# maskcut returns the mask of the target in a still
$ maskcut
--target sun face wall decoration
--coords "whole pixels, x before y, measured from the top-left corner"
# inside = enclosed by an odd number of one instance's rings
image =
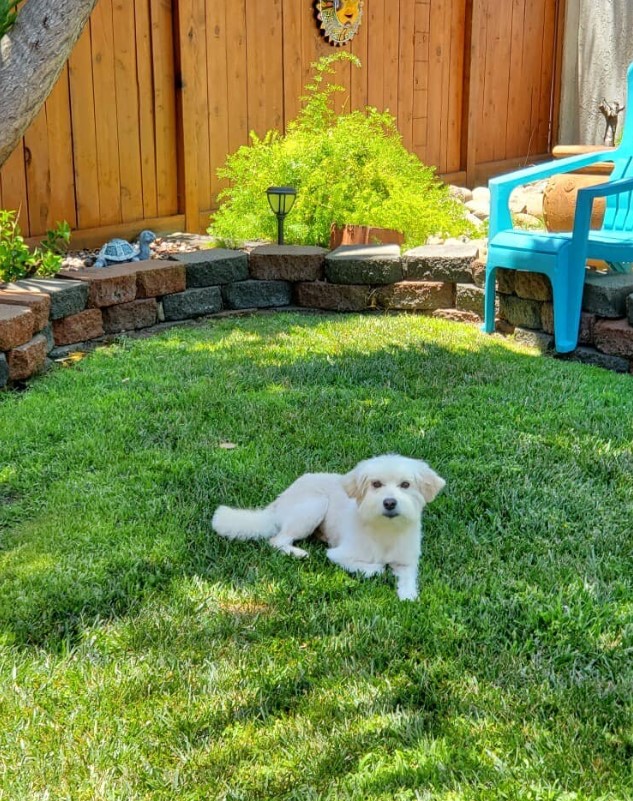
[[[318,19],[324,36],[332,44],[336,46],[344,45],[354,37],[358,30],[362,20],[364,0],[316,0],[315,5]]]

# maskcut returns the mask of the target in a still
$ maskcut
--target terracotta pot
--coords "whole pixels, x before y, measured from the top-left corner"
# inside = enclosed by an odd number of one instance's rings
[[[355,225],[346,225],[340,226],[332,223],[330,231],[330,251],[342,245],[365,244],[393,244],[402,245],[404,241],[403,233],[390,229],[378,228],[369,226]]]
[[[612,171],[613,165],[607,162],[588,167],[575,172],[567,173],[554,176],[549,179],[544,192],[543,201],[543,209],[544,219],[547,230],[551,232],[572,231],[577,191],[581,188],[602,183],[606,180]],[[569,146],[564,145],[553,148],[552,155],[556,158],[562,158],[574,155],[614,149],[604,146]],[[591,228],[598,229],[602,225],[605,209],[605,199],[597,198],[593,205]]]

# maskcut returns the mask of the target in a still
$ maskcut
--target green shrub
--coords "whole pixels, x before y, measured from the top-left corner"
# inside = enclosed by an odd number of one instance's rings
[[[15,22],[17,15],[17,7],[19,3],[19,0],[0,0],[0,39],[8,32]]]
[[[63,253],[67,248],[70,238],[70,227],[66,222],[58,223],[55,229],[47,231],[40,245],[32,251],[25,242],[17,221],[17,212],[10,210],[0,210],[0,282],[7,282],[33,276],[50,276],[56,274],[61,267]]]
[[[209,227],[209,233],[228,243],[260,238],[275,240],[276,221],[268,206],[265,190],[269,185],[291,185],[297,189],[297,200],[285,224],[285,240],[290,243],[328,245],[331,223],[368,225],[395,229],[403,232],[408,248],[421,244],[432,234],[455,235],[473,232],[470,224],[465,220],[461,205],[449,196],[447,187],[435,177],[433,168],[426,166],[404,147],[393,115],[370,108],[337,115],[331,106],[334,93],[344,91],[343,87],[327,83],[326,78],[334,72],[333,64],[342,58],[360,67],[359,59],[345,52],[322,58],[314,65],[315,75],[312,83],[307,86],[303,109],[296,120],[288,124],[286,135],[271,130],[261,139],[251,132],[251,144],[240,148],[228,157],[225,166],[218,171],[219,177],[227,179],[230,185],[219,194],[220,206]]]

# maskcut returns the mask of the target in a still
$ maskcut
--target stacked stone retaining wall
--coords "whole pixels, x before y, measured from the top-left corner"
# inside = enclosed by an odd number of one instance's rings
[[[485,263],[479,258],[479,243],[451,241],[440,245],[427,245],[402,254],[396,245],[342,246],[330,252],[322,248],[266,245],[250,251],[211,249],[175,255],[171,260],[151,260],[102,268],[60,272],[56,278],[23,280],[0,287],[0,388],[22,381],[43,370],[50,362],[87,343],[107,342],[120,334],[205,316],[256,309],[299,308],[349,312],[403,310],[464,322],[480,323],[483,312]],[[633,368],[633,279],[629,276],[588,277],[578,358],[622,371]],[[516,330],[516,335],[545,349],[551,346],[552,317],[550,285],[539,275],[499,270],[499,322],[504,331]]]

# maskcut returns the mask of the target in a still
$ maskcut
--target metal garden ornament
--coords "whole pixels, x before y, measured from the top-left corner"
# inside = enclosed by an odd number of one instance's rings
[[[364,0],[316,0],[316,12],[324,36],[332,44],[336,46],[344,45],[356,35],[362,20]]]

